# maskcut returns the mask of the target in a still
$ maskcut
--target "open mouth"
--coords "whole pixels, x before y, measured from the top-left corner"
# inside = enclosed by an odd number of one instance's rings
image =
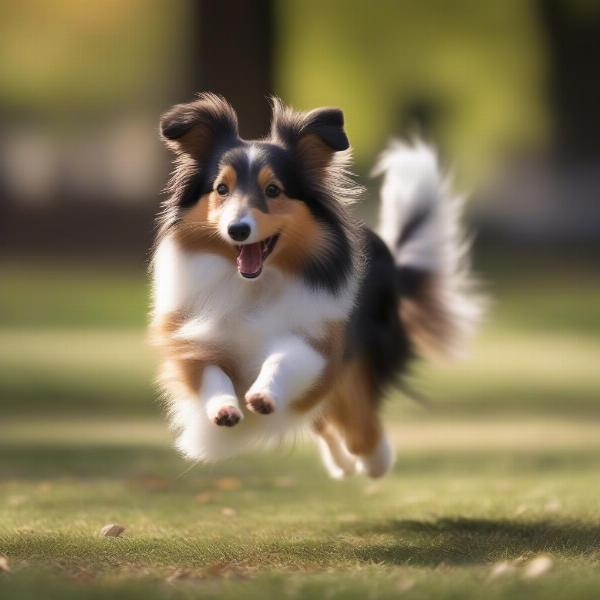
[[[239,272],[244,278],[253,279],[257,277],[261,274],[264,262],[273,250],[280,236],[277,234],[259,242],[237,246],[238,251],[237,262],[237,267]]]

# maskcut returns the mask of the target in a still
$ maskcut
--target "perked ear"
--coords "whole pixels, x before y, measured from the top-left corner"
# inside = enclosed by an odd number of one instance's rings
[[[160,122],[160,128],[161,134],[168,147],[178,154],[187,154],[195,158],[204,158],[211,152],[214,146],[222,142],[232,141],[238,139],[238,123],[236,113],[223,97],[210,93],[201,93],[195,101],[185,104],[177,104],[162,115]]]
[[[347,150],[350,145],[344,129],[344,122],[342,110],[335,108],[321,108],[306,112],[297,112],[286,106],[278,99],[272,99],[273,107],[273,116],[271,128],[271,135],[274,141],[278,141],[297,153],[302,161],[303,159],[309,168],[322,168],[328,165],[336,152]]]

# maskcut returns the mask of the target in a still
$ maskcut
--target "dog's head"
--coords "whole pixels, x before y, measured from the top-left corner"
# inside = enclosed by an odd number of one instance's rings
[[[357,188],[345,173],[349,144],[344,130],[342,111],[328,107],[301,114],[283,106],[278,100],[273,100],[273,117],[270,136],[260,141],[246,141],[239,137],[236,113],[225,100],[213,94],[201,94],[195,102],[174,106],[161,118],[161,133],[167,144],[177,155],[176,168],[171,184],[172,197],[167,201],[163,229],[173,229],[182,244],[188,248],[220,254],[234,260],[241,276],[248,279],[259,278],[265,266],[271,265],[287,272],[301,273],[310,283],[336,288],[351,267],[349,221],[342,203],[357,192]]]

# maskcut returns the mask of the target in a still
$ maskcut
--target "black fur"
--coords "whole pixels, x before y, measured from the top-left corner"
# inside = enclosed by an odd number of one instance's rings
[[[389,250],[383,241],[372,231],[364,227],[363,234],[365,239],[364,248],[366,267],[365,274],[360,286],[356,304],[348,326],[348,337],[347,358],[359,357],[368,365],[376,392],[381,394],[387,386],[396,382],[399,376],[404,373],[409,362],[415,356],[408,336],[400,321],[398,309],[399,299],[399,290],[396,284],[396,266]]]
[[[197,150],[192,147],[189,140],[185,139],[186,134],[191,133],[194,129],[198,130],[195,134],[209,138],[206,145],[206,153],[210,153],[215,143],[225,140],[235,140],[238,136],[238,128],[237,117],[234,111],[224,99],[214,94],[207,93],[199,95],[196,101],[186,104],[176,105],[161,116],[160,127],[162,136],[167,140],[175,151],[180,153],[197,154]]]
[[[333,108],[317,109],[305,114],[285,109],[275,102],[274,106],[276,117],[273,122],[272,137],[280,140],[289,147],[293,148],[305,135],[315,134],[334,151],[343,151],[349,149],[349,142],[344,130],[343,114],[341,110]]]

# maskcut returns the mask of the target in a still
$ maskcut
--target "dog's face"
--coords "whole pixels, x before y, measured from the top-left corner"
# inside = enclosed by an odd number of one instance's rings
[[[267,140],[245,141],[238,136],[237,118],[232,108],[218,96],[206,94],[193,103],[176,106],[164,115],[161,121],[161,132],[168,145],[178,154],[178,165],[173,182],[176,215],[171,222],[180,242],[189,248],[214,252],[235,261],[240,275],[248,280],[258,278],[267,264],[292,272],[303,271],[316,261],[321,264],[324,256],[339,252],[344,243],[337,208],[327,193],[336,174],[331,168],[335,153],[350,147],[343,128],[343,115],[338,109],[320,109],[306,113],[295,113],[275,100],[271,135]]]

